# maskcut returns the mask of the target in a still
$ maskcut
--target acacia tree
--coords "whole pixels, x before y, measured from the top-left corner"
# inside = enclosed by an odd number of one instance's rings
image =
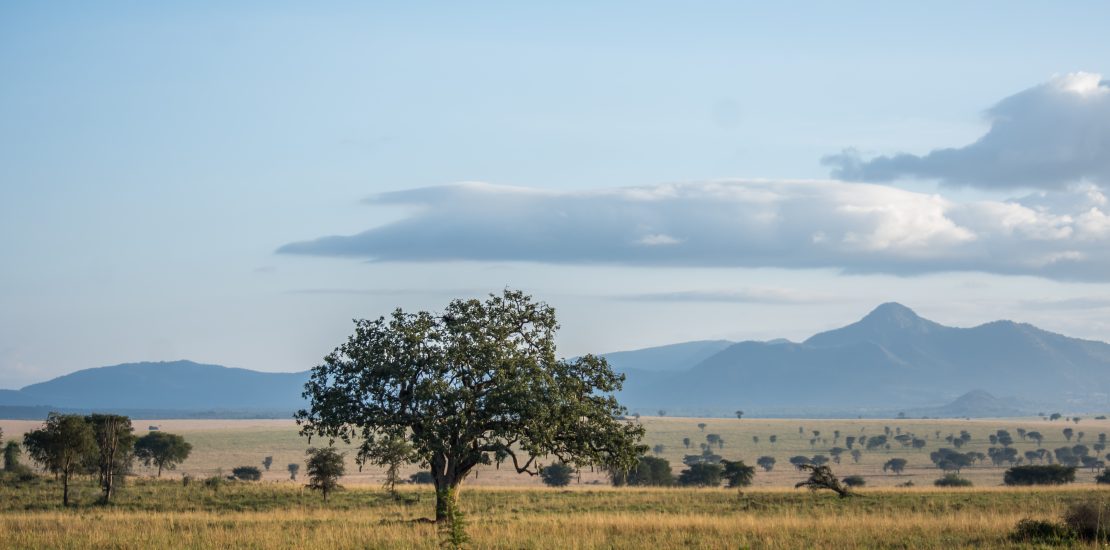
[[[126,416],[107,414],[92,414],[84,418],[92,429],[97,450],[95,462],[101,488],[103,492],[102,497],[103,502],[109,502],[120,477],[129,470],[132,462],[135,439],[130,418]]]
[[[311,448],[306,451],[308,458],[306,462],[309,480],[308,487],[313,490],[320,490],[325,504],[331,492],[340,488],[338,481],[345,474],[344,454],[329,446],[325,448]]]
[[[160,477],[164,469],[173,470],[180,463],[187,459],[191,452],[192,446],[180,435],[157,431],[153,431],[139,438],[135,443],[134,447],[135,455],[146,467],[157,467],[157,476]]]
[[[62,415],[55,413],[50,413],[42,428],[28,433],[24,435],[24,446],[29,456],[47,470],[55,474],[60,478],[63,488],[63,506],[69,506],[69,484],[71,476],[78,472],[96,453],[96,445],[90,425],[80,415]]]
[[[611,395],[621,389],[624,377],[613,372],[604,358],[588,355],[571,360],[556,360],[554,339],[557,327],[554,309],[520,292],[509,290],[484,300],[453,300],[442,314],[396,310],[389,319],[357,320],[354,334],[315,368],[303,394],[311,406],[295,414],[303,435],[347,442],[361,438],[356,459],[360,464],[373,459],[380,440],[398,437],[409,439],[415,460],[431,470],[436,491],[436,522],[445,523],[453,516],[459,488],[469,473],[480,464],[490,464],[492,455],[508,456],[517,472],[538,475],[537,458],[551,455],[573,467],[596,465],[628,471],[647,448],[639,443],[645,432],[640,424],[621,420],[628,411]]]

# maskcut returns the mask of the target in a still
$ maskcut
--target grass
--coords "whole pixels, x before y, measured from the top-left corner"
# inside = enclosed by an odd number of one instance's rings
[[[1074,486],[1065,488],[944,490],[932,488],[862,490],[856,498],[838,499],[831,495],[783,489],[730,490],[577,488],[568,490],[521,488],[469,488],[462,492],[461,509],[467,514],[473,547],[482,548],[955,548],[1021,548],[1008,537],[1021,518],[1058,519],[1070,502],[1110,501],[1110,491]],[[185,487],[178,482],[140,480],[127,486],[111,506],[93,506],[95,489],[87,479],[78,484],[79,504],[68,511],[58,505],[60,487],[52,479],[0,487],[0,540],[6,548],[292,548],[434,548],[439,544],[434,526],[410,521],[433,513],[432,489],[407,487],[400,503],[378,488],[362,487],[340,491],[326,507],[315,493],[284,483],[234,483],[215,492],[196,484]]]
[[[1110,491],[1093,483],[1093,473],[1081,470],[1078,483],[1062,488],[1000,488],[1003,467],[976,466],[961,473],[976,484],[971,488],[935,488],[931,483],[942,474],[929,462],[928,453],[946,445],[945,435],[967,429],[974,438],[963,450],[987,450],[989,433],[1009,429],[1020,452],[1038,447],[1017,437],[1016,428],[1039,431],[1047,437],[1041,447],[1049,449],[1077,443],[1062,436],[1064,426],[1087,433],[1082,443],[1091,446],[1110,423],[1086,419],[1077,424],[1029,419],[959,420],[821,420],[644,418],[647,445],[664,444],[662,455],[679,471],[683,454],[694,454],[707,433],[719,434],[727,443],[714,451],[729,459],[741,458],[753,464],[760,455],[773,455],[779,461],[772,472],[757,471],[755,486],[742,494],[729,490],[609,488],[600,473],[584,472],[582,482],[561,490],[543,488],[537,479],[487,467],[466,482],[460,500],[474,548],[1028,548],[1009,537],[1021,519],[1058,521],[1070,503],[1110,500]],[[439,543],[434,526],[411,521],[433,515],[433,495],[430,487],[406,487],[399,502],[380,489],[381,471],[352,472],[326,507],[317,495],[286,479],[285,464],[302,460],[307,445],[290,421],[141,421],[134,422],[141,435],[149,423],[185,436],[195,447],[189,460],[165,479],[132,478],[111,506],[94,505],[98,492],[90,480],[80,480],[73,489],[77,507],[61,509],[59,484],[51,479],[0,484],[0,548],[95,548],[435,548]],[[865,452],[859,465],[847,458],[833,468],[839,476],[862,475],[869,485],[856,498],[842,499],[790,488],[803,477],[787,463],[790,456],[824,454],[834,445],[833,430],[841,430],[840,447],[846,435],[882,434],[885,426],[926,437],[927,448]],[[259,465],[268,454],[274,456],[274,466],[261,483],[230,483],[215,491],[201,484],[202,477],[240,465]],[[909,460],[904,476],[882,473],[881,464],[894,456]],[[9,438],[38,424],[0,421]],[[188,487],[180,482],[182,472],[196,477]],[[914,479],[913,489],[893,486]],[[681,443],[684,436],[693,440],[690,451]],[[811,447],[812,430],[822,432]]]

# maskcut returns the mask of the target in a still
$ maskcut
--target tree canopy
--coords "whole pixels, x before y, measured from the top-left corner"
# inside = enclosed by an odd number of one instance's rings
[[[623,419],[627,412],[612,394],[622,388],[623,376],[614,373],[603,358],[589,355],[569,360],[556,359],[555,334],[558,328],[553,308],[518,291],[508,290],[485,299],[453,300],[442,314],[397,310],[388,318],[356,321],[355,332],[313,371],[304,393],[311,407],[296,414],[303,435],[344,441],[361,440],[356,459],[359,465],[374,458],[378,440],[400,437],[409,439],[415,460],[432,471],[437,493],[436,521],[447,521],[447,505],[454,505],[458,487],[476,466],[489,463],[497,453],[508,458],[518,473],[538,474],[536,459],[551,455],[573,467],[596,465],[629,470],[646,449],[640,442],[643,426]]]
[[[191,452],[193,446],[180,435],[157,431],[153,431],[137,439],[134,446],[135,457],[148,467],[156,467],[160,478],[164,469],[173,470],[180,463],[187,459]]]

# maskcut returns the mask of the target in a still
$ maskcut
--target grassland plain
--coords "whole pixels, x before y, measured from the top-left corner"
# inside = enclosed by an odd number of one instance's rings
[[[1051,449],[1081,443],[1092,448],[1101,433],[1110,434],[1110,421],[1085,417],[1078,423],[1033,418],[953,420],[949,419],[750,419],[641,417],[647,433],[644,442],[650,447],[663,444],[662,456],[670,461],[676,472],[682,468],[683,455],[698,453],[708,434],[718,434],[724,441],[724,446],[713,451],[727,459],[742,459],[753,465],[759,456],[775,456],[777,463],[772,472],[757,471],[754,487],[791,487],[804,477],[787,462],[791,456],[826,454],[834,446],[846,447],[846,437],[883,434],[886,429],[914,434],[927,442],[923,449],[903,448],[893,441],[891,450],[864,451],[857,465],[846,452],[834,469],[839,475],[861,475],[870,487],[895,486],[911,480],[916,486],[929,485],[941,475],[929,458],[930,451],[951,446],[944,438],[966,429],[973,438],[963,449],[984,452],[990,447],[989,436],[1001,429],[1010,431],[1019,454],[1040,448]],[[184,435],[194,448],[192,455],[177,471],[165,474],[173,478],[185,473],[202,477],[243,465],[260,466],[264,456],[274,456],[273,468],[264,474],[264,480],[275,481],[287,479],[286,464],[304,462],[304,452],[311,444],[299,435],[292,420],[134,420],[137,434],[144,434],[149,426]],[[514,473],[511,468],[480,467],[467,486],[541,486],[538,478]],[[962,474],[979,487],[1000,485],[1004,469],[986,463],[965,469]],[[368,467],[360,473],[353,463],[353,453],[348,453],[349,474],[342,482],[348,485],[379,484],[384,480],[381,469]],[[40,422],[0,420],[4,433],[10,438],[39,426]],[[894,457],[905,458],[908,464],[901,476],[883,471],[882,464]],[[584,471],[576,484],[590,485],[607,483],[601,472]],[[1017,429],[1040,432],[1045,438],[1040,444],[1018,437]],[[1095,472],[1082,469],[1077,475],[1078,484],[1094,484]],[[1063,434],[1064,427],[1074,430],[1070,441]],[[143,476],[153,473],[139,466],[136,471]],[[418,470],[414,465],[404,470],[405,476]],[[692,441],[688,450],[682,441],[685,437]]]
[[[1056,519],[1071,502],[1110,500],[1110,490],[1074,486],[1065,488],[940,490],[933,488],[866,489],[850,499],[779,488],[736,491],[723,489],[545,488],[471,488],[462,494],[461,507],[467,515],[472,547],[480,548],[1023,548],[1029,545],[1009,538],[1015,524],[1023,518]],[[326,506],[316,494],[288,483],[231,483],[215,491],[198,484],[134,479],[112,506],[94,506],[96,490],[88,480],[78,489],[80,504],[66,511],[57,503],[58,484],[50,479],[0,488],[0,542],[6,548],[67,548],[71,549],[134,548],[435,548],[440,543],[434,526],[414,520],[432,515],[433,495],[429,488],[406,487],[399,502],[376,487],[357,487],[339,492]]]
[[[1080,482],[1060,489],[999,488],[1002,468],[975,466],[964,473],[977,484],[975,488],[942,490],[929,486],[938,475],[927,453],[945,445],[944,436],[967,429],[973,439],[964,449],[986,450],[989,435],[1003,428],[1013,433],[1020,451],[1037,448],[1015,436],[1017,428],[1042,432],[1044,449],[1075,444],[1081,430],[1088,446],[1110,427],[1105,420],[1084,419],[1078,424],[1031,419],[955,420],[820,420],[655,418],[641,418],[647,429],[647,445],[665,445],[662,454],[680,470],[682,455],[695,452],[708,433],[719,434],[726,444],[717,453],[754,462],[759,455],[774,455],[780,463],[772,472],[758,472],[755,487],[741,492],[723,489],[644,489],[607,487],[600,473],[584,472],[582,481],[564,489],[543,488],[534,477],[512,474],[509,468],[483,470],[465,486],[461,498],[474,548],[1021,548],[1030,546],[1008,537],[1022,518],[1057,519],[1071,502],[1110,501],[1110,490],[1094,485],[1091,472],[1081,472]],[[142,467],[110,507],[94,505],[98,493],[91,480],[80,479],[75,490],[76,508],[60,508],[60,486],[52,479],[0,486],[0,546],[18,548],[434,548],[439,544],[434,526],[412,520],[432,516],[434,498],[429,487],[405,487],[399,502],[379,488],[380,472],[371,470],[344,478],[346,488],[325,506],[317,495],[288,480],[284,464],[301,461],[307,444],[289,420],[207,421],[135,420],[139,434],[152,425],[183,435],[195,446],[193,456],[177,471],[156,482]],[[789,488],[803,476],[787,464],[789,456],[826,453],[839,429],[841,446],[848,435],[881,434],[887,427],[927,439],[926,449],[865,452],[858,465],[846,457],[834,467],[839,475],[862,474],[870,485],[848,500]],[[274,456],[275,466],[262,483],[231,483],[215,491],[196,481],[186,486],[179,479],[183,472],[199,477],[242,464],[259,464],[263,456]],[[895,455],[911,463],[902,477],[882,472],[881,464]],[[0,421],[8,437],[38,426],[37,422]],[[911,479],[918,482],[914,488],[892,487]],[[1061,431],[1067,426],[1076,432],[1069,442]],[[689,451],[681,440],[687,436],[693,441]]]

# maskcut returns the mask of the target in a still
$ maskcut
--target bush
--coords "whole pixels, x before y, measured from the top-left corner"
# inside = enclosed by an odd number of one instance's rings
[[[434,478],[431,472],[426,471],[422,471],[413,474],[409,477],[409,481],[414,484],[430,484],[434,483]]]
[[[706,487],[719,487],[721,484],[721,478],[723,471],[722,465],[717,464],[703,464],[694,464],[688,469],[682,471],[678,479],[678,483],[683,486]]]
[[[1110,468],[1108,468],[1103,470],[1095,479],[1097,484],[1110,484]]]
[[[261,480],[262,474],[258,467],[251,466],[242,466],[232,469],[232,477],[239,480],[246,481],[257,481]]]
[[[561,462],[557,462],[540,470],[540,476],[544,484],[553,487],[561,487],[569,485],[574,471],[571,467]]]
[[[843,483],[849,487],[860,487],[865,486],[866,480],[862,476],[856,475],[850,475],[842,479]]]
[[[963,478],[955,474],[948,474],[934,481],[934,485],[940,487],[970,487],[974,485],[970,480]]]
[[[675,481],[669,461],[656,457],[644,456],[639,459],[637,466],[629,472],[612,472],[610,477],[614,486],[628,485],[633,486],[667,486],[674,485]]]
[[[1110,504],[1088,502],[1072,504],[1064,515],[1064,523],[1078,538],[1088,541],[1110,541]]]
[[[1063,543],[1073,541],[1076,537],[1067,526],[1051,521],[1028,519],[1023,519],[1018,522],[1010,538],[1016,542],[1029,543]]]
[[[217,475],[205,479],[204,483],[205,487],[217,492],[224,483],[226,483],[224,479],[221,475]]]
[[[1005,472],[1003,481],[1007,485],[1057,485],[1074,482],[1076,469],[1072,466],[1065,466],[1058,464],[1051,465],[1032,465],[1012,467]]]

